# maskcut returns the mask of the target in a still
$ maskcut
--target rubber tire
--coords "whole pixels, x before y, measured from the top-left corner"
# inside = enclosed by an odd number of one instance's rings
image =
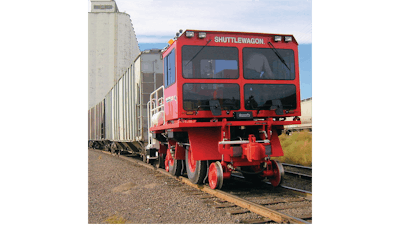
[[[165,157],[165,155],[160,153],[159,152],[158,159],[155,160],[154,164],[156,168],[159,168],[164,169],[165,167],[164,163]]]
[[[143,155],[142,156],[142,161],[147,164],[147,159],[145,154]]]
[[[204,182],[204,180],[207,174],[207,161],[196,161],[195,170],[193,171],[190,170],[189,163],[189,151],[190,150],[186,149],[185,159],[186,168],[186,172],[189,180],[194,184],[203,184]]]
[[[168,161],[169,165],[169,173],[174,176],[180,176],[182,171],[182,160],[180,160],[174,159],[174,162],[172,167]]]

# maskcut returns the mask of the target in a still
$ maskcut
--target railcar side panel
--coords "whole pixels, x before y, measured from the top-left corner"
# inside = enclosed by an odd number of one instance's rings
[[[111,91],[106,95],[105,102],[105,139],[108,140],[113,140],[113,136],[112,121],[112,117],[113,113],[112,108],[112,93]]]
[[[104,100],[97,104],[89,110],[89,119],[88,117],[89,123],[89,140],[94,140],[99,141],[104,139]]]
[[[169,97],[166,97],[165,102],[164,108],[165,110],[165,115],[166,121],[173,120],[178,118],[178,102],[179,96],[178,98],[178,93],[177,88],[178,90],[178,84],[176,83],[164,90],[164,95]]]
[[[163,81],[162,72],[162,63],[161,54],[160,50],[151,50],[149,51],[143,52],[135,62],[135,86],[138,90],[133,94],[135,94],[136,104],[136,120],[137,124],[135,128],[136,132],[136,141],[140,141],[144,143],[148,143],[148,125],[147,104],[150,99],[150,94],[160,86],[161,86]]]

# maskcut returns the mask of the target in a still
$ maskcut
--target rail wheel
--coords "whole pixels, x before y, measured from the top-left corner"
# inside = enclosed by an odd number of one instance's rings
[[[202,184],[205,177],[206,177],[207,173],[207,161],[203,161],[197,160],[199,161],[194,160],[191,148],[189,147],[186,151],[185,157],[186,171],[189,179],[192,183],[197,184]]]
[[[223,184],[223,169],[221,163],[218,161],[210,164],[209,168],[208,177],[209,185],[211,189],[221,189]]]
[[[182,164],[181,160],[174,159],[171,154],[170,149],[167,150],[167,155],[166,155],[164,164],[165,166],[165,170],[169,172],[171,174],[175,176],[177,176],[181,175],[182,168]]]
[[[242,173],[246,180],[253,183],[258,184],[259,184],[266,178],[262,176],[261,175],[261,166],[247,166],[245,167],[241,167]]]
[[[278,186],[281,182],[284,175],[284,169],[281,163],[277,161],[271,160],[272,164],[272,168],[274,176],[269,178],[269,180],[274,187]]]

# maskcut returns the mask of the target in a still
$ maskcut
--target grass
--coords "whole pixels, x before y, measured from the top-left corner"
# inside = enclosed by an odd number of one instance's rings
[[[284,134],[280,135],[279,137],[282,147],[285,156],[275,158],[279,161],[292,164],[296,164],[306,166],[312,166],[312,135],[307,131],[302,131],[300,132],[293,132],[291,136]]]
[[[128,222],[127,220],[120,216],[116,214],[114,215],[109,217],[103,222],[106,222],[108,224],[124,224]]]

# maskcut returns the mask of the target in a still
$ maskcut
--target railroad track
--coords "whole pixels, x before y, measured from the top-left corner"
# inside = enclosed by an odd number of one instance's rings
[[[292,187],[283,185],[280,185],[279,187],[295,194],[300,195],[311,198],[312,194],[312,192],[305,190]],[[231,177],[235,177],[239,179],[245,179],[245,177],[240,174],[236,173],[232,173]],[[271,185],[271,183],[267,181],[265,181],[266,184]],[[286,174],[286,171],[285,172]]]
[[[242,179],[232,179],[224,184],[224,190],[215,190],[208,187],[208,185],[197,185],[190,182],[187,178],[182,176],[178,177],[174,177],[163,169],[159,169],[149,164],[144,163],[138,158],[122,155],[118,156],[124,159],[151,169],[178,180],[181,182],[194,188],[190,193],[203,199],[205,203],[212,207],[220,209],[224,209],[227,214],[233,215],[252,212],[261,216],[261,219],[238,221],[240,223],[286,223],[307,224],[312,222],[312,214],[311,210],[312,206],[311,193],[285,189],[285,187],[274,187],[266,183],[262,183],[257,185],[249,185],[249,182]],[[112,154],[105,151],[100,151],[107,154]],[[235,174],[235,178],[241,175]]]
[[[312,180],[312,167],[308,167],[304,166],[282,163],[282,164],[284,167],[285,171],[285,175],[297,176],[297,177],[308,180]]]

